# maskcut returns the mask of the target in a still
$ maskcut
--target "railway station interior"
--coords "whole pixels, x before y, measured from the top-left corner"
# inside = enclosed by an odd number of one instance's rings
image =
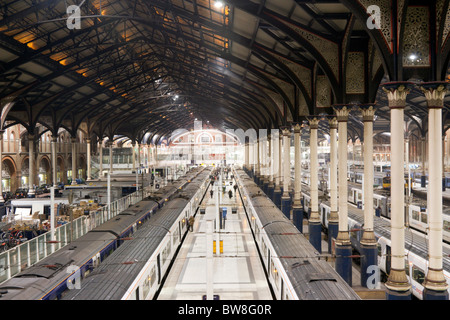
[[[0,0],[0,300],[288,300],[449,300],[450,273],[450,0],[73,0]]]

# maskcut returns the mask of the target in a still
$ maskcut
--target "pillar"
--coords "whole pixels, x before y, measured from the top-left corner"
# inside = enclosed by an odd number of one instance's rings
[[[291,199],[289,193],[290,171],[290,132],[289,128],[284,128],[282,132],[283,134],[283,193],[281,199],[281,209],[284,215],[290,220]]]
[[[247,142],[246,144],[244,140],[244,168],[247,173],[248,173],[249,161],[249,146]]]
[[[3,136],[4,130],[0,130],[0,204],[3,204],[5,201],[2,195],[3,193],[2,176],[2,167],[3,149]]]
[[[426,188],[426,137],[421,137],[421,151],[422,149],[421,156],[422,167],[421,186],[422,188]]]
[[[133,143],[131,143],[132,149],[132,170],[135,171],[136,171],[136,149],[134,145],[133,147]]]
[[[274,163],[274,141],[273,134],[271,131],[271,133],[268,140],[269,144],[269,168],[268,166],[269,171],[268,173],[269,177],[268,179],[267,196],[271,199],[273,199],[274,189],[275,188],[274,181],[274,168],[275,170]]]
[[[293,201],[292,210],[293,220],[294,224],[300,232],[303,232],[303,210],[301,200],[301,125],[298,123],[294,125],[294,146],[295,152],[294,171],[294,197]]]
[[[255,154],[254,178],[256,184],[259,185],[260,180],[260,145],[259,136],[256,140],[254,145],[255,151],[254,156]]]
[[[29,188],[28,195],[26,195],[30,198],[35,198],[34,179],[34,135],[30,134],[28,135],[29,145]]]
[[[449,295],[447,289],[448,287],[443,272],[443,247],[442,238],[443,232],[442,197],[442,110],[444,102],[444,98],[447,91],[447,83],[443,82],[430,82],[421,84],[421,88],[426,97],[428,108],[428,141],[429,167],[428,165],[429,179],[427,196],[428,204],[429,228],[428,236],[429,238],[429,248],[428,253],[429,259],[427,275],[423,284],[424,288],[423,296],[424,300],[449,300]]]
[[[335,105],[333,107],[337,115],[338,127],[338,174],[339,186],[338,190],[339,196],[338,206],[339,210],[339,216],[338,235],[335,242],[336,266],[336,270],[345,281],[351,286],[352,284],[352,263],[351,259],[352,249],[349,235],[348,224],[348,208],[347,199],[348,195],[347,172],[348,153],[347,152],[347,123],[350,110],[346,105]]]
[[[72,137],[71,139],[72,155],[72,180],[71,184],[74,185],[76,184],[77,170],[77,161],[76,142],[76,138]]]
[[[319,213],[318,194],[318,171],[319,167],[318,158],[318,131],[319,119],[316,117],[312,117],[314,118],[309,119],[310,133],[310,185],[311,207],[311,213],[308,221],[309,235],[309,240],[316,250],[321,253],[321,222]]]
[[[91,178],[91,140],[89,139],[86,140],[87,146],[87,152],[86,150],[87,156],[87,181],[93,180]]]
[[[109,152],[109,166],[110,164],[109,173],[109,177],[112,174],[113,170],[113,142],[111,138],[108,142]]]
[[[99,180],[101,180],[103,175],[103,144],[103,140],[101,137],[99,140]]]
[[[137,167],[138,169],[141,168],[141,164],[140,151],[140,145],[136,140],[137,156]],[[111,142],[110,149],[111,151],[112,149],[112,144]],[[112,168],[111,166],[111,170],[112,172]],[[111,154],[112,156],[112,153]],[[167,174],[166,175],[167,177]]]
[[[253,178],[254,172],[254,154],[253,141],[252,143],[249,139],[248,145],[249,159],[249,165],[248,169],[249,171],[249,175],[252,179]]]
[[[404,82],[383,83],[382,88],[387,93],[389,104],[391,119],[391,271],[389,275],[388,280],[385,284],[388,290],[386,294],[388,300],[407,300],[411,299],[411,287],[406,276],[405,267],[405,250],[404,245],[405,241],[404,218],[404,108],[406,104],[406,97],[409,92],[410,83]]]
[[[278,168],[276,168],[275,181],[275,188],[273,192],[273,203],[279,208],[277,209],[281,209],[281,186],[283,179],[281,175],[283,171],[282,156],[282,142],[283,136],[280,131],[278,129],[275,135],[275,139],[276,139],[274,148],[276,160],[276,164],[278,164]]]
[[[52,135],[51,148],[51,152],[52,172],[52,180],[53,186],[56,186],[57,184],[57,158],[56,160],[57,154],[56,150],[57,140],[57,135],[53,136]]]
[[[337,140],[337,133],[338,123],[336,117],[332,117],[329,121],[330,133],[330,216],[328,222],[328,252],[331,253],[332,251],[332,241],[337,238],[338,232],[339,219],[338,212],[338,198],[337,179],[338,171],[337,173],[338,163]]]
[[[364,194],[364,228],[362,237],[360,241],[361,253],[361,286],[368,287],[368,280],[373,271],[370,271],[369,267],[373,265],[377,266],[377,242],[373,230],[374,222],[373,218],[374,214],[373,201],[373,186],[374,178],[373,155],[373,123],[375,111],[373,105],[361,105],[360,108],[363,116],[364,130],[364,177],[363,182]]]
[[[262,164],[261,185],[264,192],[264,193],[268,194],[269,176],[269,164],[268,143],[268,138],[267,133],[265,133],[262,138]]]

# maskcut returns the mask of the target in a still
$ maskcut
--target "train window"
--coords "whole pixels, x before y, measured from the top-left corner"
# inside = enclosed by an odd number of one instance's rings
[[[374,198],[373,200],[373,204],[374,208],[377,208],[378,206],[378,199]]]
[[[405,270],[406,276],[410,277],[408,276],[410,276],[410,272],[409,263],[405,258]]]
[[[173,235],[173,243],[172,243],[174,247],[176,245],[178,241],[179,231],[179,227],[177,227],[174,232]]]
[[[420,269],[416,266],[414,264],[413,269],[413,279],[420,284],[422,284],[424,282],[425,278],[425,273]]]
[[[136,300],[140,300],[139,293],[139,287],[138,287],[135,292],[136,294]]]
[[[275,265],[274,264],[273,259],[271,262],[271,270],[275,285],[278,287],[278,283],[279,277],[278,271]]]
[[[163,264],[164,264],[168,257],[170,252],[170,243],[168,243],[164,249],[162,254]]]
[[[155,282],[156,278],[156,273],[155,266],[153,266],[150,273],[150,286],[153,286]]]
[[[428,222],[427,215],[425,212],[422,212],[421,215],[421,222],[426,223]]]
[[[355,228],[350,228],[351,232],[350,233],[351,238],[357,239],[357,229]]]
[[[448,221],[444,220],[443,223],[443,231],[446,232],[450,232],[450,221]]]
[[[378,252],[378,256],[381,257],[382,255],[382,247],[378,242],[377,246]]]
[[[419,220],[419,212],[415,210],[412,209],[412,219],[417,220]]]
[[[148,276],[146,276],[144,280],[143,287],[143,298],[145,299],[147,296],[150,290],[150,277]]]

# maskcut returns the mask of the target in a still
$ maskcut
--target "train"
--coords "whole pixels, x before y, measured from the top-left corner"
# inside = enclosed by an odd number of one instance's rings
[[[61,299],[73,288],[79,286],[81,281],[97,270],[104,262],[108,258],[125,244],[160,211],[170,203],[181,192],[189,186],[191,182],[204,178],[205,167],[196,167],[177,180],[167,185],[151,197],[146,198],[123,211],[112,219],[93,229],[81,237],[71,242],[54,253],[22,271],[15,276],[0,284],[0,300],[48,300]]]
[[[63,296],[61,300],[148,300],[156,298],[164,282],[163,280],[167,274],[170,266],[183,241],[188,229],[188,220],[191,215],[195,215],[208,189],[211,170],[209,167],[201,173],[184,188],[175,194],[172,199],[153,215],[151,220],[138,230],[131,239],[123,244],[109,256],[107,260],[99,266],[83,280],[82,285],[74,290],[70,290]]]
[[[426,234],[428,230],[428,213],[425,200],[416,200],[411,203],[405,205],[405,219],[406,225],[419,231]],[[373,195],[373,208],[379,210],[380,216],[389,219],[391,218],[391,212],[390,195],[382,190],[377,190]],[[443,241],[450,244],[450,207],[446,206],[443,206]],[[349,186],[348,197],[348,202],[360,207],[362,203],[362,196],[363,196],[361,187],[353,186]]]
[[[426,237],[418,231],[407,228],[405,234],[405,264],[408,278],[412,288],[411,293],[419,299],[423,299],[423,292],[424,288],[422,284],[424,280],[428,264],[428,252],[427,247],[428,245]],[[390,271],[391,242],[390,237],[390,221],[384,218],[374,216],[374,233],[377,241],[378,249],[378,266],[386,279]],[[351,243],[355,252],[360,253],[360,241],[363,230],[364,218],[361,210],[351,205],[348,208],[348,227]],[[319,204],[319,213],[323,229],[327,233],[330,214],[331,209],[328,201],[321,201]],[[443,261],[444,275],[450,285],[450,249],[444,245],[444,256]],[[309,187],[302,185],[303,206],[304,212],[308,212],[310,207],[310,200]],[[413,212],[414,206],[410,206],[410,212]],[[420,220],[420,213],[418,217]]]
[[[360,298],[321,255],[273,203],[247,174],[241,169],[235,169],[235,177],[238,187],[238,191],[261,258],[264,269],[275,299],[280,300],[360,300]]]

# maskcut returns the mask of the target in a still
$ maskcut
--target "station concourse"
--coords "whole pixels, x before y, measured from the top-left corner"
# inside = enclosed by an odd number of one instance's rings
[[[158,210],[173,202],[174,193],[189,202],[180,214],[195,214],[194,231],[181,236],[185,221],[178,226],[180,247],[167,276],[167,284],[158,295],[163,299],[195,299],[201,296],[195,272],[209,264],[214,272],[208,279],[221,286],[215,288],[223,297],[264,300],[280,294],[280,298],[297,297],[287,264],[275,267],[285,256],[276,256],[275,240],[256,226],[267,218],[259,200],[270,200],[277,218],[308,240],[308,253],[334,267],[332,272],[322,272],[320,281],[341,281],[358,293],[372,290],[372,269],[380,270],[381,287],[387,300],[449,300],[450,185],[450,1],[385,0],[126,0],[61,1],[47,0],[0,0],[0,214],[1,218],[0,287],[86,234],[148,197],[158,204]],[[183,193],[201,169],[219,172],[226,191],[219,190],[221,202],[205,193],[203,200]],[[202,256],[220,228],[210,227],[224,207],[228,209],[222,258]],[[223,280],[219,274],[225,265],[234,270],[247,270],[245,279]],[[103,257],[95,252],[89,271],[95,273]],[[314,272],[309,271],[309,282],[318,281]],[[274,260],[260,254],[268,249]],[[136,298],[143,294],[142,289],[132,293]],[[242,194],[256,195],[252,200]]]

